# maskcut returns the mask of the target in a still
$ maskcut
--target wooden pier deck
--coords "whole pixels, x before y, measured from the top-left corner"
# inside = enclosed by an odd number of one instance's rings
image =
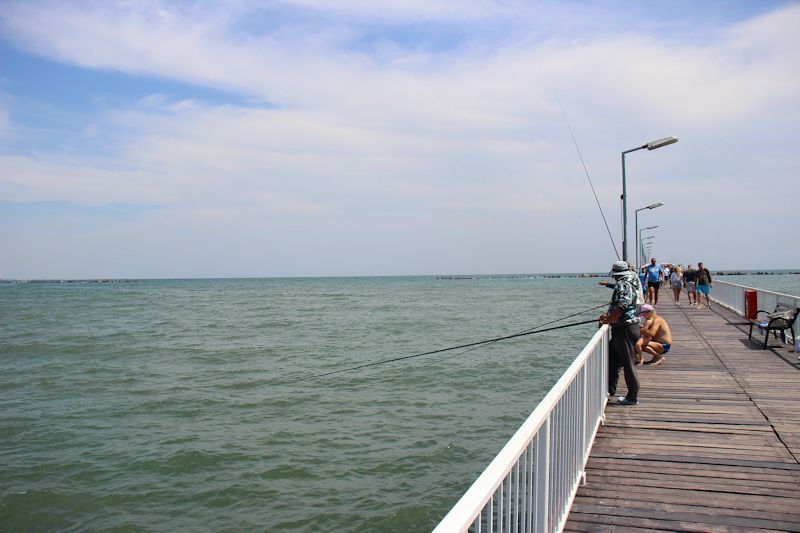
[[[612,397],[606,409],[606,421],[598,433],[587,467],[587,484],[579,488],[564,531],[800,531],[800,368],[797,355],[772,338],[769,349],[762,351],[763,334],[748,341],[748,327],[744,319],[713,303],[710,310],[674,304],[670,291],[662,290],[657,312],[667,320],[673,332],[674,343],[663,365],[637,367],[641,387],[638,406],[618,406]],[[618,394],[625,394],[622,372]]]

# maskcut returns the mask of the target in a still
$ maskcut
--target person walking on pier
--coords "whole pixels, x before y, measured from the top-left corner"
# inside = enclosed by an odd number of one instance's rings
[[[696,286],[697,272],[689,263],[683,277],[684,285],[686,287],[688,300],[690,306],[698,303],[697,298]]]
[[[657,262],[655,258],[651,258],[651,264],[646,267],[646,275],[648,290],[647,297],[648,303],[649,303],[655,306],[658,302],[658,294],[661,284],[664,279],[664,272],[662,267]]]
[[[701,307],[700,294],[705,295],[707,305],[710,309],[710,301],[709,296],[711,287],[712,279],[711,275],[708,269],[704,267],[702,262],[698,262],[697,279],[697,294],[698,292],[697,301],[698,307]]]
[[[636,273],[629,270],[627,263],[623,261],[617,261],[612,266],[610,274],[615,280],[614,290],[608,310],[599,317],[600,323],[611,325],[611,339],[609,343],[609,373],[608,391],[611,396],[616,394],[620,368],[623,369],[627,391],[627,396],[618,398],[621,405],[634,405],[638,404],[639,383],[634,364],[635,352],[635,346],[640,337],[640,323],[637,315],[640,302],[637,293]]]
[[[676,303],[679,303],[681,291],[682,291],[683,278],[683,274],[681,266],[677,264],[673,269],[669,279],[671,287],[673,291],[674,299]]]

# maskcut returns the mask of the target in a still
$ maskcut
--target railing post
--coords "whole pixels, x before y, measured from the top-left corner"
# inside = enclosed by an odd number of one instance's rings
[[[589,404],[588,393],[588,364],[581,371],[582,378],[579,406],[581,412],[579,434],[579,452],[581,464],[584,464],[587,445],[587,425]],[[581,475],[581,485],[585,484],[585,471],[581,468],[580,477]]]
[[[606,332],[603,337],[602,341],[600,343],[601,347],[600,382],[602,384],[600,388],[600,405],[604,407],[608,396],[608,384],[609,362],[609,338],[610,334]],[[605,409],[601,408],[600,424],[605,425],[606,420]]]
[[[548,531],[549,513],[549,503],[550,441],[550,427],[551,415],[548,415],[537,436],[536,441],[536,456],[535,461],[537,474],[536,479],[536,491],[534,531],[542,533]]]

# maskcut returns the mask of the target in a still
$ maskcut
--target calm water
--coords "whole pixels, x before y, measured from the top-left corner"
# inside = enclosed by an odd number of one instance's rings
[[[714,280],[722,281],[746,286],[756,288],[764,289],[793,296],[800,296],[800,275],[796,274],[774,273],[776,274],[764,275],[747,274],[741,275],[722,275],[714,276]],[[791,272],[800,271],[800,269],[798,269]]]
[[[310,375],[512,333],[602,304],[611,294],[591,278],[488,278],[453,280],[406,278],[151,281],[113,284],[25,284],[0,286],[0,472],[0,530],[237,531],[429,531],[488,463],[591,337],[596,327],[589,325],[498,343],[452,357],[453,351],[316,379]],[[593,310],[564,322],[591,319],[601,311]]]

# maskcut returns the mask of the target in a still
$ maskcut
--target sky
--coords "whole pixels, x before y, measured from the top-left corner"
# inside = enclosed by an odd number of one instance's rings
[[[662,262],[703,264],[713,269],[792,269],[800,267],[800,243],[796,233],[800,177],[800,1],[610,1],[426,0],[126,1],[0,0],[0,279],[164,278],[480,274],[606,271],[622,252],[622,152],[671,135],[680,141],[656,150],[638,150],[625,155],[628,215],[628,258],[635,258],[636,210],[661,201],[662,208],[638,211],[638,223],[652,239],[652,253]]]

